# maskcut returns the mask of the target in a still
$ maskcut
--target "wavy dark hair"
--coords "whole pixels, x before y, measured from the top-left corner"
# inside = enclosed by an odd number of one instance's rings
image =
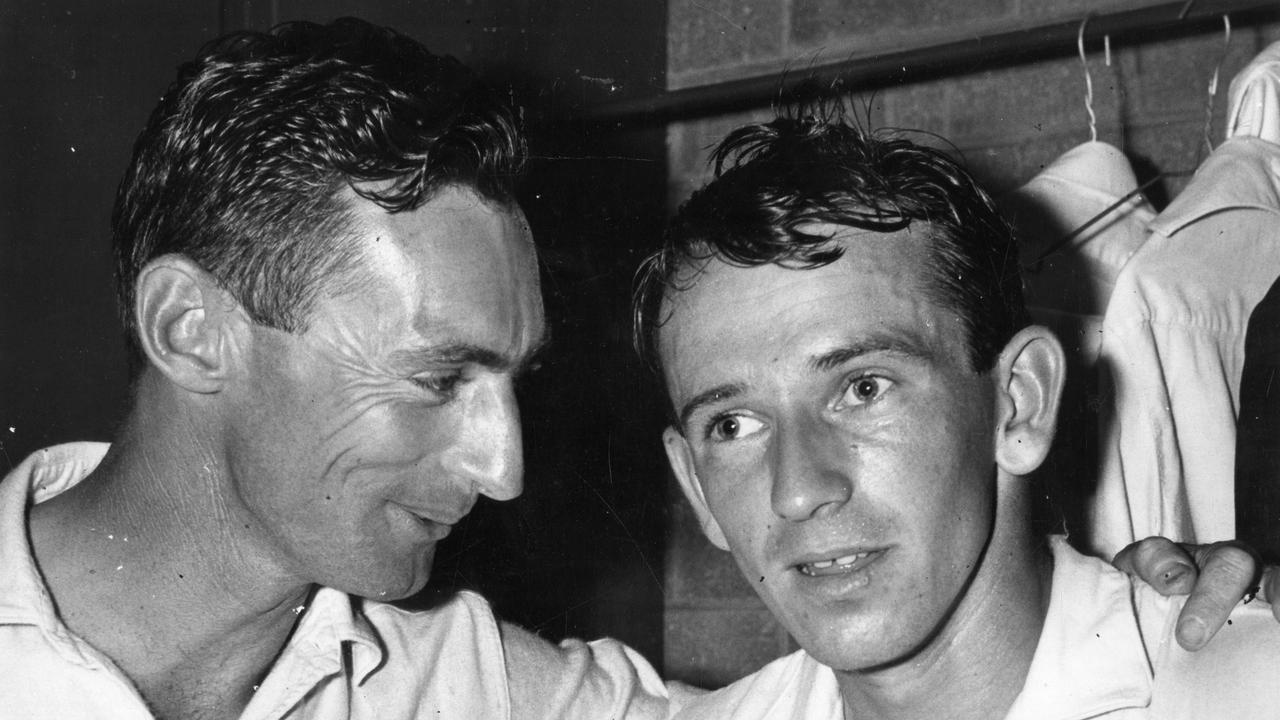
[[[1023,297],[1017,250],[1011,229],[988,196],[962,166],[938,149],[918,144],[893,131],[868,132],[848,118],[841,104],[810,105],[783,112],[771,122],[747,125],[731,132],[712,152],[713,179],[681,205],[665,231],[662,247],[640,265],[633,299],[634,343],[642,358],[661,375],[658,341],[664,298],[696,281],[696,267],[714,258],[743,268],[771,263],[801,269],[824,266],[840,258],[844,249],[828,235],[813,232],[816,222],[888,233],[914,226],[926,228],[929,240],[929,299],[938,306],[958,310],[967,331],[970,364],[975,372],[989,371],[1007,341],[1030,321]]]
[[[445,185],[466,185],[491,202],[510,203],[526,156],[525,141],[512,106],[453,57],[434,55],[409,37],[349,17],[325,25],[301,22],[281,24],[267,33],[239,32],[212,41],[180,69],[136,142],[132,160],[118,191],[112,221],[119,303],[136,362],[140,360],[133,314],[136,279],[147,262],[160,255],[180,252],[202,266],[236,297],[254,322],[292,332],[303,332],[318,293],[355,279],[360,250],[350,239],[349,203],[339,194],[347,187],[392,213],[419,207]]]

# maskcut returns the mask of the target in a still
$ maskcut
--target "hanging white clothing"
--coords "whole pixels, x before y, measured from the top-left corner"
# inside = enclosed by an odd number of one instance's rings
[[[1254,137],[1280,145],[1280,41],[1270,45],[1260,53],[1233,79],[1229,92],[1229,103],[1226,127],[1226,137]]]
[[[1092,529],[1094,549],[1108,556],[1133,541],[1153,534],[1197,543],[1226,539],[1235,536],[1233,475],[1239,383],[1244,361],[1244,341],[1249,315],[1280,273],[1280,146],[1255,138],[1232,138],[1218,148],[1202,166],[1189,186],[1151,225],[1152,235],[1121,273],[1105,316],[1101,360],[1113,383],[1114,401],[1103,448],[1098,493],[1094,499]]]
[[[1055,329],[1072,359],[1088,367],[1096,360],[1101,339],[1102,317],[1119,271],[1147,237],[1147,226],[1156,213],[1141,194],[1134,194],[1138,186],[1132,166],[1120,150],[1104,142],[1088,142],[1071,149],[1024,185],[1000,199],[1001,209],[1014,225],[1019,239],[1027,302],[1034,319]]]
[[[1023,186],[1000,198],[1001,209],[1014,225],[1018,235],[1027,301],[1033,320],[1054,329],[1068,354],[1068,375],[1054,448],[1034,480],[1051,500],[1045,528],[1079,534],[1087,532],[1087,498],[1092,495],[1097,478],[1100,397],[1096,363],[1101,342],[1103,314],[1121,269],[1147,238],[1147,226],[1157,213],[1140,193],[1134,171],[1122,151],[1103,142],[1087,142],[1068,151]]]
[[[1240,379],[1245,357],[1244,343],[1250,315],[1280,273],[1280,42],[1260,53],[1231,83],[1228,99],[1227,141],[1211,154],[1179,197],[1151,224],[1152,236],[1121,273],[1106,312],[1101,360],[1113,383],[1112,417],[1106,422],[1098,491],[1093,502],[1091,527],[1093,550],[1106,555],[1148,535],[1206,542],[1235,537],[1234,468]]]

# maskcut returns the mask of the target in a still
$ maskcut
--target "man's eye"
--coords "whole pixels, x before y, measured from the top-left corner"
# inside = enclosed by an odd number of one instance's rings
[[[740,439],[754,434],[764,428],[763,423],[756,419],[741,415],[725,415],[714,418],[709,424],[707,434],[708,438],[719,441],[726,441]]]
[[[460,372],[451,372],[416,376],[410,378],[413,383],[426,390],[443,395],[452,395],[463,378]]]
[[[894,383],[882,377],[868,375],[856,378],[848,385],[842,397],[842,404],[849,406],[861,406],[878,400]]]

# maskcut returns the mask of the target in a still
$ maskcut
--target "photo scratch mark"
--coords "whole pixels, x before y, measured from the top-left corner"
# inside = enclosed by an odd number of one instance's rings
[[[737,24],[731,17],[724,13],[700,3],[694,2],[693,6],[717,16],[731,26],[744,32],[749,29],[745,24],[741,25]]]
[[[604,77],[597,77],[583,74],[579,74],[579,78],[585,81],[599,85],[608,86],[611,91],[617,89],[616,81],[614,78]]]

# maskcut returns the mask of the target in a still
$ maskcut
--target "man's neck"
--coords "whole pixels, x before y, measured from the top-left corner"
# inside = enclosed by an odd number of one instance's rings
[[[204,449],[174,437],[175,423],[166,428],[145,427],[132,422],[100,466],[82,483],[32,509],[30,519],[31,549],[64,623],[77,635],[114,660],[160,717],[238,716],[283,646],[312,587],[284,572],[231,528],[237,515],[220,500],[217,458]]]
[[[864,672],[836,672],[847,718],[851,720],[909,720],[944,717],[956,720],[1003,718],[1022,689],[1043,628],[1052,582],[1052,559],[1042,539],[1035,538],[1023,524],[999,522],[977,574],[948,621],[920,652],[890,666]],[[1002,503],[998,513],[1012,513],[1004,517],[1027,517],[1015,500]]]

